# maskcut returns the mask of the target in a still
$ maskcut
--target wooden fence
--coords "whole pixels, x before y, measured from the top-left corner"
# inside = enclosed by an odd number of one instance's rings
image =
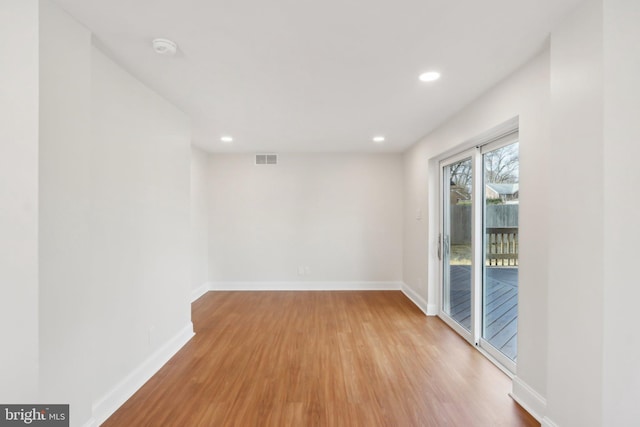
[[[518,239],[518,227],[493,227],[486,229],[485,243],[486,242],[485,254],[486,266],[519,266],[518,253],[519,248]]]
[[[451,233],[451,240],[452,244],[468,244],[471,240],[471,232],[472,216],[471,205],[452,205],[450,209]],[[496,228],[507,227],[518,227],[518,222],[519,206],[516,204],[512,205],[490,205],[486,207],[486,215],[485,217],[486,227],[492,227]]]

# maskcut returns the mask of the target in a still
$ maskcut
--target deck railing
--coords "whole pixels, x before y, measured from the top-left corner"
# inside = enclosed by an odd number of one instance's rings
[[[519,248],[518,237],[518,227],[503,227],[501,228],[486,228],[486,240],[485,257],[487,266],[519,266],[518,252]]]

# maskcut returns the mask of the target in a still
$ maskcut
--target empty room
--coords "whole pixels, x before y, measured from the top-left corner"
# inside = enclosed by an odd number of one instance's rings
[[[640,421],[640,337],[635,333],[640,287],[636,270],[640,171],[633,163],[640,152],[640,8],[638,0],[404,0],[398,1],[0,0],[0,337],[0,425],[131,426],[455,426],[632,427]]]

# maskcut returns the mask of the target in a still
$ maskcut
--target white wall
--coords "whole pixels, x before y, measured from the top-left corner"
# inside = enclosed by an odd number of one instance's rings
[[[455,152],[468,141],[518,115],[520,128],[520,233],[523,244],[520,253],[518,369],[517,380],[521,387],[513,389],[520,399],[532,409],[544,410],[536,396],[524,392],[522,386],[527,387],[543,397],[546,391],[546,309],[547,289],[546,285],[548,201],[549,180],[547,176],[549,161],[548,109],[549,99],[549,53],[545,50],[521,69],[485,94],[406,152],[404,157],[405,177],[404,200],[404,282],[434,310],[437,305],[436,296],[439,277],[437,259],[435,250],[438,232],[438,163],[430,160],[447,153]],[[418,221],[416,213],[420,209],[424,217]]]
[[[92,183],[93,193],[91,227],[92,263],[91,280],[95,326],[95,367],[97,371],[92,385],[97,397],[104,394],[142,363],[158,348],[190,324],[190,133],[188,120],[180,111],[143,85],[94,48],[91,55]]]
[[[91,102],[90,97],[91,33],[47,0],[40,1],[40,125],[39,189],[40,269],[39,281],[40,321],[40,402],[62,402],[70,404],[72,420],[85,420],[91,416],[91,394],[87,392],[92,371],[92,360],[88,357],[78,357],[89,353],[94,329],[92,297],[93,289],[90,279],[90,239],[89,218],[92,200],[91,183]]]
[[[0,234],[0,277],[3,293],[0,313],[4,346],[0,356],[0,401],[27,403],[50,402],[71,404],[71,426],[81,426],[95,415],[100,422],[193,334],[190,319],[190,123],[185,115],[124,71],[91,44],[91,33],[48,0],[3,2],[0,8],[0,47],[9,61],[0,68],[0,111],[6,119],[0,127]]]
[[[38,140],[38,2],[34,0],[3,0],[0,4],[0,50],[2,57],[0,68],[0,115],[2,122],[0,129],[0,292],[0,334],[3,344],[0,353],[0,401],[4,403],[19,403],[36,401],[37,395],[38,358]]]
[[[191,282],[192,290],[197,290],[203,286],[207,287],[209,281],[208,262],[209,264],[208,249],[208,206],[207,199],[208,155],[205,151],[192,146],[191,153],[191,248]]]
[[[217,283],[246,282],[365,282],[381,284],[400,281],[402,276],[402,158],[398,154],[281,154],[277,166],[256,166],[252,154],[223,155],[215,154],[210,157],[209,185],[210,217],[210,276]],[[298,275],[298,266],[308,266],[308,275]]]
[[[548,419],[561,426],[598,426],[601,421],[602,401],[603,267],[603,141],[602,0],[586,0],[553,33],[551,43],[551,133],[553,145],[550,152],[552,188],[560,191],[550,191],[551,211],[549,226],[549,290],[548,313],[549,331],[548,378]]]
[[[603,426],[629,426],[637,424],[640,419],[640,406],[637,401],[640,388],[640,337],[635,330],[638,323],[638,304],[640,300],[640,291],[638,269],[638,243],[640,239],[640,228],[637,223],[640,201],[635,190],[640,180],[640,169],[637,164],[640,157],[640,52],[638,45],[640,39],[640,2],[631,0],[604,0],[604,73],[605,77],[604,94],[604,246],[606,250],[604,266],[604,313]]]

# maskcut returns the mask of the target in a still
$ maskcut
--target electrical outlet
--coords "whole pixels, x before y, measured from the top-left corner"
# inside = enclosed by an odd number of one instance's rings
[[[300,276],[304,276],[305,274],[305,266],[300,265],[299,267],[298,265],[298,275]]]

